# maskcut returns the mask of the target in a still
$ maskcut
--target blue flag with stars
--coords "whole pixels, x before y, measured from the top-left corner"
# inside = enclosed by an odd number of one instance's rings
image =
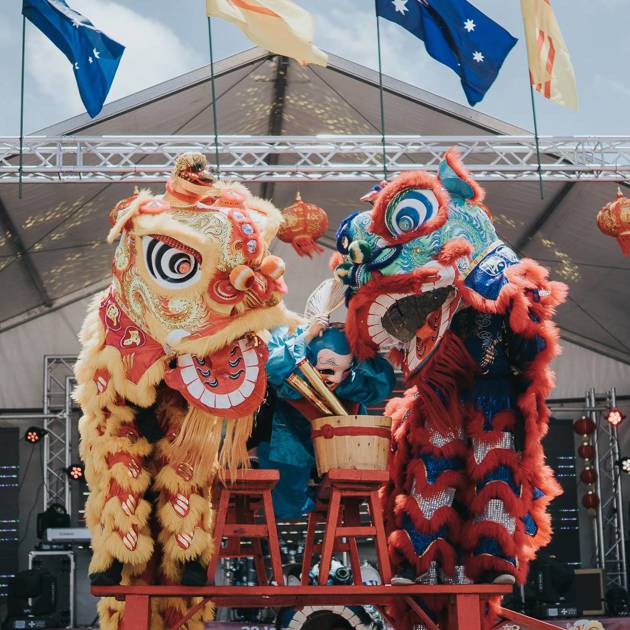
[[[509,32],[465,0],[376,0],[376,9],[379,16],[398,24],[420,39],[424,41],[427,52],[435,59],[453,69],[459,76],[469,104],[474,105],[481,100],[494,81],[505,59],[517,41]]]
[[[94,117],[100,112],[109,91],[125,48],[94,27],[88,19],[68,6],[65,0],[23,0],[22,14],[50,39],[54,45],[62,51],[72,65],[81,98],[90,116]]]

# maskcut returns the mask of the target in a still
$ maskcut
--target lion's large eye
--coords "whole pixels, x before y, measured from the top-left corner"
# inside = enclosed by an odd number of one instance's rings
[[[143,236],[143,248],[146,264],[149,272],[157,283],[162,287],[174,289],[185,288],[196,282],[200,273],[201,256],[196,251],[173,239],[151,235]]]
[[[421,192],[417,190],[407,190],[396,196],[388,206],[385,215],[385,223],[389,231],[395,238],[415,231],[427,221],[432,218],[437,211],[439,205],[433,192],[428,190]]]

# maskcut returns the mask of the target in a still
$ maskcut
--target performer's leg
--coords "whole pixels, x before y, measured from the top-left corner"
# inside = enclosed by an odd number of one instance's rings
[[[272,495],[274,511],[277,521],[292,520],[300,518],[314,509],[315,503],[309,485],[312,470],[312,466],[296,466],[275,461],[270,456],[269,442],[263,442],[258,445],[258,461],[261,469],[274,469],[279,471],[280,477],[272,491]]]
[[[184,416],[184,410],[172,402],[165,402],[158,412],[165,436],[156,443],[156,461],[160,467],[156,472],[153,489],[158,493],[156,514],[159,527],[158,540],[162,549],[160,565],[161,582],[167,584],[204,585],[207,580],[207,567],[213,551],[213,514],[211,506],[211,480],[200,476],[199,472],[186,462],[171,462],[169,458],[171,444],[176,438]],[[166,627],[172,626],[198,600],[185,600],[181,598],[165,598],[160,601],[159,606]],[[189,630],[202,630],[204,621],[211,621],[214,615],[214,608],[210,602],[186,624]]]
[[[466,571],[468,576],[478,581],[492,581],[496,580],[508,582],[517,576],[519,568],[518,563],[519,549],[524,545],[528,507],[531,502],[531,487],[527,481],[527,471],[523,470],[520,452],[516,451],[515,430],[521,419],[519,412],[514,410],[504,410],[489,418],[481,412],[475,413],[467,427],[472,443],[472,451],[469,455],[467,468],[472,484],[469,497],[470,520],[464,529],[464,543],[467,550]]]
[[[90,488],[90,494],[86,503],[86,521],[92,532],[93,555],[90,565],[90,575],[94,583],[111,584],[119,582],[123,565],[129,565],[130,572],[135,575],[142,574],[153,551],[153,543],[148,525],[151,507],[144,497],[150,483],[150,475],[145,466],[145,458],[151,453],[151,445],[140,434],[134,420],[135,412],[130,406],[113,402],[100,409],[86,412],[80,421],[81,443],[81,455],[86,465],[86,479]]]
[[[451,430],[443,434],[424,419],[413,407],[413,397],[409,397],[406,408],[400,407],[395,410],[394,441],[396,450],[391,459],[390,468],[394,485],[388,500],[394,507],[394,529],[389,537],[390,548],[395,550],[392,559],[396,567],[402,559],[411,566],[417,576],[426,573],[433,561],[437,561],[448,575],[452,574],[457,560],[456,544],[462,520],[455,505],[457,491],[465,486],[464,461],[466,446],[463,440],[463,430]]]

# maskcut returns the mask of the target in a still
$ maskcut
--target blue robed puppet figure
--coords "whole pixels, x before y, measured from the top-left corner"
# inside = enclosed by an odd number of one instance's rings
[[[261,468],[280,470],[280,479],[273,491],[274,509],[278,520],[289,520],[299,518],[313,509],[314,504],[308,485],[314,463],[310,420],[323,415],[286,382],[287,377],[296,370],[296,364],[305,356],[319,372],[326,384],[344,404],[349,413],[365,413],[365,407],[388,398],[394,386],[395,377],[390,363],[379,357],[363,361],[355,360],[343,330],[319,320],[307,327],[300,327],[291,335],[286,328],[277,329],[268,344],[269,354],[267,365],[268,382],[275,392],[272,414],[271,438],[258,445],[258,457]]]

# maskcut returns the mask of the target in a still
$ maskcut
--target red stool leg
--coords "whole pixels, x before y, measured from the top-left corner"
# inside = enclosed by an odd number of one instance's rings
[[[460,594],[451,595],[448,616],[448,625],[447,630],[481,630],[482,626],[481,619],[481,613],[480,598],[478,594]]]
[[[334,545],[336,538],[337,527],[339,522],[340,508],[340,492],[335,486],[332,489],[328,513],[328,517],[323,539],[321,559],[320,558],[319,581],[319,585],[326,585],[331,564]]]
[[[263,500],[264,516],[268,534],[269,550],[271,560],[273,576],[278,585],[283,586],[284,582],[278,535],[272,501],[271,490],[267,488],[263,492]]]
[[[372,522],[376,530],[376,548],[379,567],[383,584],[390,584],[392,575],[391,565],[387,549],[387,542],[381,508],[377,490],[372,490],[369,496],[369,505]]]
[[[349,497],[345,499],[342,517],[344,526],[361,526],[360,513],[360,509],[361,499],[353,497]],[[353,573],[353,580],[355,585],[361,585],[362,583],[357,541],[355,537],[346,537],[351,568]]]
[[[207,578],[208,584],[214,584],[216,571],[221,552],[221,545],[223,537],[223,533],[226,522],[231,492],[226,488],[222,488],[220,491],[219,503],[215,523],[214,540],[215,546],[214,553],[209,563],[207,573]]]
[[[259,538],[252,539],[252,550],[254,554],[254,563],[259,587],[268,585],[268,582],[261,542]]]
[[[315,510],[308,514],[306,538],[303,556],[301,580],[301,585],[307,586],[309,583],[310,562],[311,563],[315,545],[315,532],[317,521],[317,511]]]
[[[121,630],[150,630],[150,599],[148,595],[128,595],[125,600],[125,604],[121,626]]]
[[[358,547],[357,543],[356,538],[352,537],[347,539],[348,543],[349,551],[350,563],[353,574],[353,580],[355,585],[362,585],[361,568],[360,561],[358,553]]]

